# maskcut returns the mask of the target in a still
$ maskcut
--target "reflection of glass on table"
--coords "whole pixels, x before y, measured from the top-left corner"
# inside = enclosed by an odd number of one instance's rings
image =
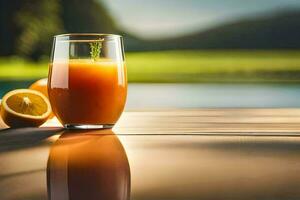
[[[102,199],[111,200],[125,200],[129,199],[130,193],[130,170],[129,165],[125,151],[117,136],[110,130],[101,130],[103,131],[69,132],[65,131],[62,135],[51,148],[47,168],[47,175],[48,195],[50,200],[64,200],[68,199],[77,200],[81,200],[85,199],[90,200]]]

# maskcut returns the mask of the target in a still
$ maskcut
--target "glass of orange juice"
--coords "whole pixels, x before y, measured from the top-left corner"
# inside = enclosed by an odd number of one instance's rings
[[[51,105],[54,113],[65,128],[80,128],[84,129],[99,128],[112,128],[120,116],[124,108],[127,92],[127,79],[122,37],[118,35],[106,34],[64,34],[55,36],[53,44],[49,67],[48,84],[48,92]]]

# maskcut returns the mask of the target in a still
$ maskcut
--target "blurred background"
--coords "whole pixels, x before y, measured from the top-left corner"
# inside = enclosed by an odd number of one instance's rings
[[[113,33],[123,35],[125,40],[126,60],[128,69],[129,89],[127,109],[152,108],[232,107],[300,107],[300,0],[254,0],[250,1],[238,0],[223,1],[219,0],[174,0],[170,1],[152,0],[52,0],[0,0],[0,98],[8,91],[15,88],[25,88],[37,79],[48,76],[48,63],[53,35],[64,33],[85,32]]]

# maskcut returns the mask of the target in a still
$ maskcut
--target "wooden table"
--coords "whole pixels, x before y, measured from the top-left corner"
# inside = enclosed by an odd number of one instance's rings
[[[134,111],[124,112],[122,116],[114,128],[116,133],[125,134],[210,134],[237,134],[272,135],[272,134],[279,135],[297,135],[300,130],[300,109],[187,109],[185,110],[180,109],[176,110],[154,110]],[[43,125],[43,127],[61,127],[58,121],[54,118]],[[7,128],[0,118],[0,129]]]
[[[114,133],[123,146],[129,161],[131,177],[131,199],[137,200],[188,199],[284,199],[300,199],[300,109],[192,109],[188,110],[157,110],[131,111],[125,112],[111,133],[112,138]],[[16,199],[47,199],[47,176],[46,172],[49,155],[61,135],[70,134],[70,131],[63,130],[55,118],[45,124],[42,128],[4,129],[0,130],[0,200]],[[101,137],[101,131],[93,131],[89,133],[97,138]],[[99,149],[105,148],[99,144]],[[2,129],[5,126],[0,122]],[[90,186],[94,183],[91,179]]]

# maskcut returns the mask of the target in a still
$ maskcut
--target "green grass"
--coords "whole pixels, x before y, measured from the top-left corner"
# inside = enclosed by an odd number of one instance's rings
[[[128,70],[128,78],[130,82],[300,82],[300,51],[168,51],[162,52],[126,53],[126,63]],[[0,58],[0,79],[33,79],[46,76],[48,71],[46,62],[33,63],[15,58]]]
[[[172,52],[162,52],[142,53],[130,54],[127,59],[129,79],[135,82],[222,82],[246,82],[291,81],[300,81],[300,51],[176,51]]]
[[[9,79],[16,80],[23,80],[34,79],[47,76],[48,70],[47,62],[38,62],[38,63],[26,61],[17,57],[12,57],[8,58],[0,58],[0,79],[5,79],[5,80]]]

